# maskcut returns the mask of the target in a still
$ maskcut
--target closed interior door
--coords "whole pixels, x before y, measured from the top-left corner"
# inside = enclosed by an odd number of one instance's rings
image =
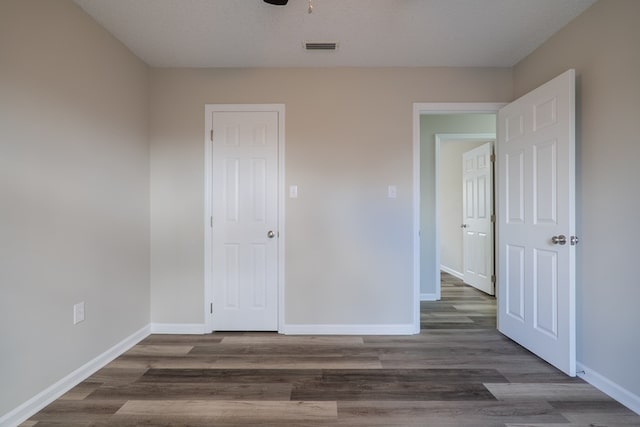
[[[499,110],[498,118],[498,142],[497,147],[499,178],[498,243],[500,262],[499,269],[498,328],[503,333],[571,376],[575,375],[575,228],[575,153],[574,149],[575,109],[575,75],[572,69]]]
[[[247,330],[274,331],[278,329],[278,297],[277,290],[278,258],[278,199],[278,111],[226,111],[212,113],[212,182],[211,186],[212,266],[212,285],[213,289],[212,322],[213,330]]]
[[[492,143],[488,142],[472,150],[465,152],[462,159],[463,187],[463,264],[464,282],[490,295],[494,295],[493,271],[494,261],[493,224],[492,220],[493,208],[493,190]]]

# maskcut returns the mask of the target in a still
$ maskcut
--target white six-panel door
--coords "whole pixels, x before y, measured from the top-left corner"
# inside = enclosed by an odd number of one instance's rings
[[[571,376],[575,375],[575,145],[574,137],[575,121],[575,72],[571,69],[500,110],[498,116],[498,136],[497,153],[499,177],[498,242],[499,262],[498,289],[498,328],[503,333]]]
[[[278,329],[278,287],[277,283],[278,265],[278,111],[213,111],[211,119],[212,126],[211,239],[212,266],[211,274],[213,292],[212,319],[213,330],[265,330],[274,331]]]
[[[463,177],[463,217],[462,221],[463,239],[463,266],[464,282],[490,295],[494,295],[494,285],[492,280],[494,251],[493,236],[493,223],[491,219],[493,212],[493,171],[491,159],[493,152],[492,148],[493,144],[488,142],[463,154],[462,165]]]

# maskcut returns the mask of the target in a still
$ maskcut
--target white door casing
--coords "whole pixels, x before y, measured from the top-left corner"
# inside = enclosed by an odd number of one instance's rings
[[[494,284],[492,279],[494,266],[493,224],[492,220],[493,208],[493,169],[492,165],[493,143],[488,142],[482,145],[464,153],[462,158],[463,208],[462,228],[463,236],[463,266],[464,282],[490,295],[494,295]]]
[[[271,109],[266,106],[207,106],[207,124],[210,142],[210,213],[208,234],[209,258],[208,263],[210,288],[208,294],[209,300],[207,330],[258,330],[277,331],[279,322],[279,276],[281,264],[279,258],[280,241],[279,194],[279,153],[282,111]]]
[[[575,249],[573,237],[575,233],[575,71],[569,70],[503,108],[498,113],[497,167],[498,171],[498,285],[498,330],[571,376],[575,376]]]

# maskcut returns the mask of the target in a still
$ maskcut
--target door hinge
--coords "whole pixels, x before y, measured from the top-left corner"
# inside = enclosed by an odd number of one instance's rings
[[[210,305],[210,314],[214,313],[213,312],[213,302],[211,302]]]
[[[495,223],[496,221],[496,216],[495,214],[491,214],[491,219],[490,219],[492,223]]]
[[[213,218],[211,215],[210,220],[210,227],[213,228]]]
[[[579,242],[579,238],[576,236],[570,236],[570,245],[572,246],[576,246]]]
[[[212,143],[213,141],[214,132],[212,128],[210,131],[210,139]]]
[[[496,161],[496,157],[495,154],[491,154],[490,156],[490,160],[491,162],[495,162]]]
[[[491,281],[494,285],[496,282],[496,277],[495,275],[491,275]]]

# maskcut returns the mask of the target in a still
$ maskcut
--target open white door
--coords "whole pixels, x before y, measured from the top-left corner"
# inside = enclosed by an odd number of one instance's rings
[[[499,255],[498,294],[498,330],[569,375],[575,377],[575,245],[577,241],[575,234],[575,71],[570,70],[501,109],[498,114],[497,168],[499,185],[498,200],[498,251]]]
[[[212,111],[207,119],[211,125],[212,178],[211,187],[212,306],[211,310],[213,330],[251,330],[274,331],[278,329],[278,155],[279,121],[278,111]]]
[[[463,278],[464,282],[490,295],[494,295],[493,270],[494,243],[493,238],[493,169],[492,165],[493,143],[489,142],[464,153],[462,161],[463,203]]]

